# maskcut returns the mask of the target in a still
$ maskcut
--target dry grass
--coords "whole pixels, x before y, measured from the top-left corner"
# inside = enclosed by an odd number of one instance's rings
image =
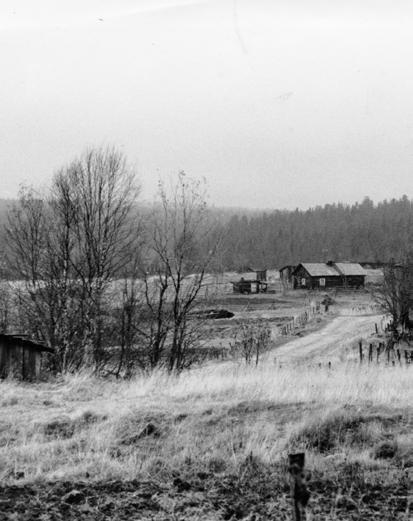
[[[128,479],[169,475],[182,466],[194,464],[198,470],[235,471],[251,452],[265,463],[281,461],[287,451],[304,448],[309,454],[313,466],[328,465],[353,458],[371,466],[393,464],[404,465],[412,459],[413,442],[411,408],[413,401],[412,368],[342,365],[330,371],[316,368],[279,368],[268,363],[257,368],[246,368],[229,364],[213,365],[184,374],[178,378],[159,373],[140,377],[130,382],[97,380],[84,373],[57,382],[33,385],[7,381],[0,384],[0,480],[26,482],[55,479]]]

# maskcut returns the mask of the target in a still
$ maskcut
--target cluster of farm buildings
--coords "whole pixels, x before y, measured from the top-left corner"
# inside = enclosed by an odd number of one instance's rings
[[[352,288],[359,289],[365,286],[366,271],[360,263],[342,262],[334,262],[330,261],[325,263],[301,263],[297,265],[286,265],[279,270],[280,280],[284,287],[295,289],[309,289]],[[234,292],[241,293],[253,293],[266,292],[268,287],[267,276],[266,270],[250,269],[241,275],[240,280],[233,282]]]

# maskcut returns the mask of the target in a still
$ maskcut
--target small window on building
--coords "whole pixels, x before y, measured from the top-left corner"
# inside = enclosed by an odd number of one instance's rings
[[[301,280],[301,286],[306,286],[306,280],[307,279],[303,278]]]
[[[323,287],[325,287],[325,278],[320,278],[319,281],[319,285]]]

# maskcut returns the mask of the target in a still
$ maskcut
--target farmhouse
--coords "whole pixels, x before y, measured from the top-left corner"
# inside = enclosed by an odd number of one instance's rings
[[[40,377],[41,361],[42,352],[54,352],[53,349],[41,344],[32,341],[21,336],[15,335],[0,334],[0,379],[9,376],[27,380],[34,380]]]
[[[292,274],[293,284],[294,289],[325,289],[337,287],[348,288],[359,288],[364,286],[366,273],[359,263],[345,263],[347,262],[335,263],[330,261],[326,263],[300,263],[294,270]]]

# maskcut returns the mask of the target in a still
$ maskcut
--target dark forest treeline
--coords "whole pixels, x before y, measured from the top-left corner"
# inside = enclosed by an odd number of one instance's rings
[[[305,210],[264,212],[260,215],[237,214],[230,217],[221,227],[225,229],[221,262],[225,269],[239,269],[246,266],[278,268],[286,264],[295,264],[301,261],[311,262],[332,260],[365,261],[387,261],[393,257],[396,258],[413,244],[413,202],[406,195],[397,200],[393,199],[375,204],[367,197],[361,202],[352,205],[330,204]]]
[[[320,206],[306,210],[279,210],[259,212],[246,209],[223,209],[215,208],[211,210],[213,219],[220,222],[218,229],[222,234],[220,253],[216,268],[227,270],[241,269],[247,266],[277,268],[287,264],[295,264],[301,261],[311,262],[333,260],[385,262],[400,255],[404,251],[413,245],[413,201],[405,195],[399,199],[386,200],[377,204],[367,197],[360,203],[349,205],[339,203]],[[0,228],[6,222],[6,207],[11,206],[13,201],[0,200]],[[4,236],[0,232],[0,242],[4,244]]]

